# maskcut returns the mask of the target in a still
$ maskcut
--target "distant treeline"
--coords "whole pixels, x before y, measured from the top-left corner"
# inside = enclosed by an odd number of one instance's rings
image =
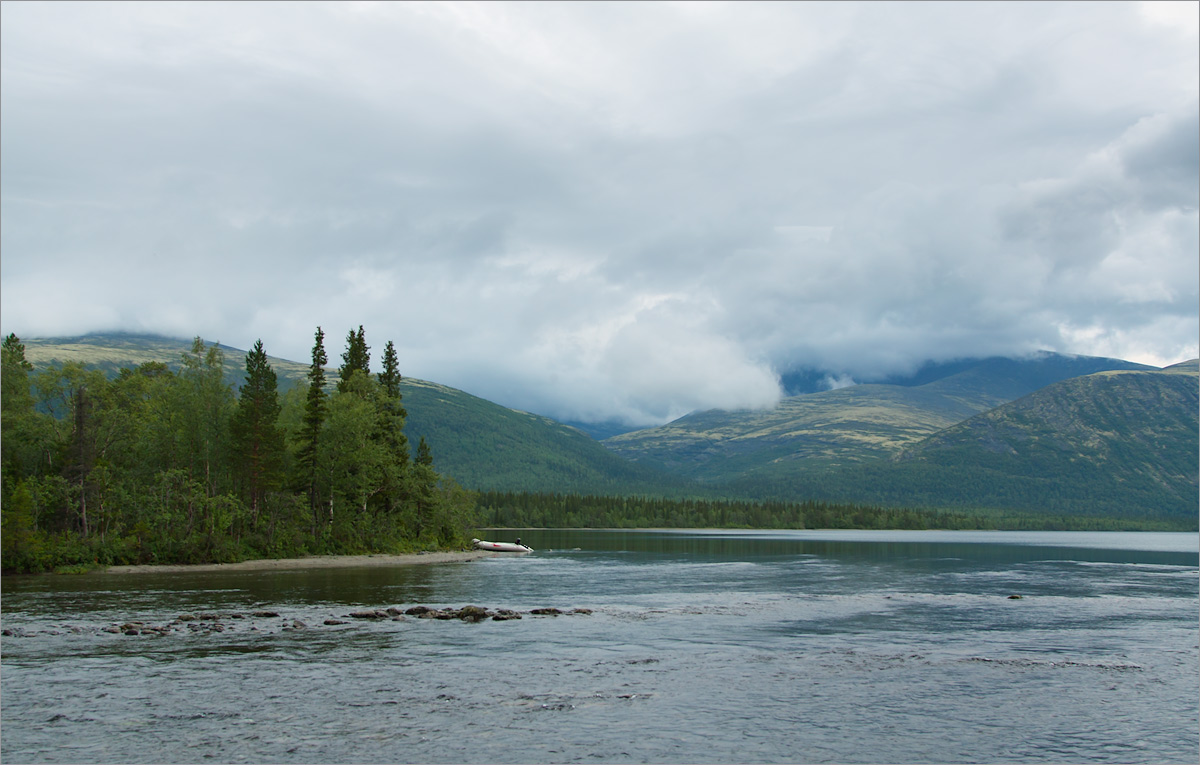
[[[362,326],[349,334],[336,389],[326,390],[324,332],[317,328],[308,379],[282,396],[260,340],[246,356],[245,381],[237,391],[223,379],[223,350],[196,339],[177,373],[154,361],[112,376],[71,362],[35,373],[18,338],[11,334],[3,341],[0,511],[3,565],[5,571],[39,571],[107,564],[225,562],[248,558],[333,553],[391,552],[462,545],[474,523],[472,496],[435,472],[431,452],[423,438],[412,456],[404,430],[406,414],[399,391],[400,375],[393,343],[386,344],[381,374],[369,373],[369,351]]]
[[[786,529],[918,529],[1007,530],[1186,530],[1184,522],[1068,516],[1043,516],[885,507],[812,501],[786,502],[695,499],[667,499],[650,497],[498,492],[479,492],[476,513],[482,527],[519,528],[763,528]]]

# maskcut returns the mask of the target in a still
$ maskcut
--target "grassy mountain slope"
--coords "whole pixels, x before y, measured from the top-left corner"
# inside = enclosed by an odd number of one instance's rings
[[[512,410],[449,387],[407,377],[401,383],[402,400],[409,414],[406,430],[413,448],[423,435],[431,447],[437,469],[468,488],[519,491],[606,493],[671,491],[684,483],[678,478],[659,473],[650,467],[635,465],[608,450],[582,432],[543,417]],[[178,370],[182,354],[191,349],[191,340],[128,334],[98,334],[74,338],[23,339],[27,359],[39,369],[55,362],[75,361],[114,375],[123,367],[131,368],[155,360]],[[279,378],[281,390],[306,378],[308,364],[271,357],[271,363]],[[227,381],[239,386],[244,378],[245,350],[223,346]],[[336,365],[326,371],[331,389],[337,379]],[[327,345],[330,357],[337,358],[340,351]]]
[[[26,349],[26,358],[37,367],[44,367],[55,362],[62,363],[75,362],[104,371],[107,375],[116,375],[121,368],[133,368],[147,362],[160,362],[177,371],[180,367],[182,354],[191,350],[192,341],[187,339],[120,333],[98,333],[80,337],[21,339]],[[305,378],[309,364],[268,356],[278,378],[281,390]],[[246,351],[217,343],[224,353],[225,379],[236,386],[244,381]],[[336,369],[331,371],[333,379],[337,378]]]
[[[704,483],[725,484],[735,480],[742,486],[758,478],[775,480],[799,472],[810,473],[890,457],[938,431],[1066,377],[1113,369],[1152,368],[1112,359],[1041,354],[1028,360],[990,359],[941,367],[947,374],[925,373],[930,381],[920,385],[866,384],[828,391],[788,397],[772,410],[728,412],[716,410],[691,414],[661,427],[615,436],[603,443],[618,454]]]
[[[978,412],[982,407],[922,389],[880,385],[860,385],[827,392],[790,397],[771,410],[733,412],[714,410],[692,414],[661,427],[624,434],[605,440],[603,444],[622,456],[706,483],[720,483],[770,467],[784,464],[814,469],[889,456],[904,447]]]
[[[954,425],[902,451],[893,459],[757,485],[767,495],[800,492],[814,497],[883,504],[1001,508],[1076,515],[1116,515],[1126,517],[1194,517],[1200,500],[1200,366],[1194,361],[1157,371],[1104,372],[1063,381]]]

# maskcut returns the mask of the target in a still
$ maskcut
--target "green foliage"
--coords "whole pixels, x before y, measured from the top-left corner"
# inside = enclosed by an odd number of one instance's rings
[[[356,332],[352,329],[347,336],[347,349],[342,353],[343,363],[339,370],[338,392],[345,392],[350,377],[357,372],[365,375],[369,375],[370,350],[365,341],[365,334],[361,324]]]
[[[309,509],[313,516],[314,531],[317,525],[319,500],[317,457],[321,439],[321,432],[327,413],[327,395],[324,390],[325,380],[324,365],[328,359],[323,345],[324,333],[319,325],[316,330],[311,363],[308,374],[308,381],[303,419],[300,429],[294,432],[299,445],[297,460],[300,485],[304,487],[308,496]]]
[[[2,530],[3,568],[9,571],[79,571],[111,564],[229,562],[252,557],[405,550],[465,544],[473,520],[474,497],[435,471],[426,446],[421,463],[410,464],[394,349],[390,342],[382,380],[356,368],[348,371],[338,392],[325,395],[323,334],[318,327],[308,385],[279,398],[277,376],[260,340],[246,356],[243,383],[235,396],[226,374],[223,349],[196,338],[174,372],[164,361],[150,361],[112,376],[76,362],[51,365],[32,377],[19,340],[11,335],[4,343]]]
[[[246,381],[239,392],[239,402],[231,420],[233,469],[241,489],[241,493],[250,506],[252,514],[257,515],[262,505],[264,494],[280,485],[285,453],[283,435],[278,428],[278,419],[281,409],[278,398],[277,379],[264,351],[262,341],[258,340],[246,357]]]
[[[805,529],[1100,530],[1190,530],[1185,523],[1166,520],[1123,519],[957,510],[953,511],[904,507],[891,507],[816,501],[794,502],[694,499],[670,499],[652,497],[496,492],[480,492],[476,514],[483,528],[750,528]]]
[[[1200,495],[1197,456],[1200,451],[1200,390],[1195,373],[1124,371],[1066,380],[948,428],[903,452],[896,459],[811,471],[767,471],[726,485],[728,491],[765,498],[807,497],[888,505],[907,504],[953,508],[992,507],[1020,513],[1179,521],[1195,529]]]

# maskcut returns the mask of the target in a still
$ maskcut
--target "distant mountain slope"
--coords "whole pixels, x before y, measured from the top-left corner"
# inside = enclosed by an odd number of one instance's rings
[[[1023,358],[991,357],[925,363],[913,373],[863,378],[858,382],[909,387],[923,386],[963,374],[968,378],[982,375],[991,379],[993,385],[1000,386],[1007,380],[1010,387],[1008,401],[1062,379],[1116,369],[1154,369],[1147,366],[1117,359],[1041,352]],[[781,376],[781,383],[788,396],[820,392],[829,389],[830,373],[807,369],[784,372]]]
[[[453,388],[412,378],[402,379],[401,390],[408,417],[406,431],[413,447],[423,435],[431,447],[437,469],[468,488],[520,491],[607,493],[672,491],[683,483],[680,479],[631,463],[603,447],[584,433],[543,417],[509,409]],[[132,368],[149,361],[163,362],[173,369],[179,368],[182,354],[190,350],[192,340],[133,334],[98,334],[73,338],[23,339],[27,358],[39,368],[55,362],[76,361],[114,375],[123,367]],[[271,357],[271,363],[280,380],[280,389],[305,379],[309,364]],[[244,379],[245,350],[224,346],[226,379],[236,386]],[[326,369],[331,388],[337,378],[336,365]],[[331,357],[337,358],[337,351],[327,347]]]
[[[989,359],[942,366],[943,375],[926,370],[927,383],[920,385],[863,384],[829,391],[788,397],[772,410],[728,412],[716,410],[692,414],[660,427],[607,438],[603,443],[618,454],[710,485],[822,470],[890,457],[936,432],[1065,377],[1112,369],[1154,369],[1120,360],[1043,353],[1029,359]]]
[[[63,363],[76,362],[102,370],[107,374],[114,375],[122,368],[133,368],[147,362],[160,362],[175,370],[180,369],[182,355],[192,348],[192,339],[125,333],[97,333],[79,337],[22,339],[28,360],[36,366],[45,366],[55,362]],[[306,377],[309,364],[268,356],[279,379],[281,390]],[[239,387],[244,380],[246,351],[217,343],[224,353],[225,378]],[[215,344],[206,340],[206,345]],[[337,376],[334,368],[333,379]]]
[[[581,431],[542,416],[509,409],[449,387],[406,377],[400,385],[408,418],[405,430],[414,446],[422,435],[431,446],[437,469],[452,476],[464,486],[475,489],[609,494],[662,492],[685,483],[646,466],[637,465],[613,453]]]
[[[796,478],[757,483],[756,489],[767,496],[800,492],[819,498],[885,504],[1005,508],[1044,514],[1195,517],[1200,501],[1200,363],[1193,361],[1153,372],[1129,371],[1106,372],[1065,380],[946,429],[904,450],[893,459]]]

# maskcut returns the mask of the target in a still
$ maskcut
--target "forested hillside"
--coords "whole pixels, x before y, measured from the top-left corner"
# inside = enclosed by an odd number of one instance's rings
[[[551,491],[589,494],[672,493],[687,490],[688,482],[646,466],[637,465],[609,451],[582,431],[542,416],[509,409],[452,388],[419,380],[407,379],[400,384],[408,414],[407,430],[412,438],[424,437],[436,451],[439,467],[467,488],[506,491]]]
[[[805,475],[887,459],[943,429],[1060,380],[1097,371],[1150,368],[1121,360],[1045,353],[1028,359],[987,359],[926,367],[917,375],[888,384],[865,384],[787,397],[772,409],[757,411],[708,411],[691,414],[664,426],[619,435],[605,440],[605,445],[625,457],[711,486],[736,487],[752,490],[756,481],[775,482],[794,480]]]
[[[1200,386],[1194,361],[1159,371],[1099,373],[1062,381],[939,432],[890,459],[790,478],[782,476],[733,488],[778,497],[801,496],[888,505],[902,504],[931,507],[1000,508],[1047,514],[1182,519],[1194,528],[1200,497],[1198,478],[1200,456]]]
[[[28,490],[29,511],[6,512],[5,567],[32,528],[31,560],[194,559],[441,544],[426,519],[418,524],[414,500],[452,520],[441,526],[445,540],[469,523],[473,499],[457,486],[506,498],[480,512],[510,524],[671,525],[685,518],[706,525],[823,524],[869,528],[878,524],[984,526],[1004,517],[1006,527],[1107,528],[1102,517],[1145,528],[1195,523],[1197,459],[1196,362],[1160,371],[1118,360],[1044,355],[1026,360],[993,359],[932,367],[892,384],[869,384],[787,398],[772,411],[695,413],[661,428],[629,433],[607,441],[616,454],[575,428],[541,416],[509,409],[441,384],[400,377],[395,358],[380,376],[366,372],[370,352],[358,332],[350,332],[341,366],[322,367],[324,403],[309,400],[315,367],[262,355],[251,370],[246,353],[219,346],[129,335],[29,341],[21,364],[15,347],[6,357],[4,415],[5,497]],[[283,460],[267,460],[268,488],[254,490],[236,444],[235,413],[267,367],[274,374]],[[119,508],[179,504],[160,525]],[[1063,375],[1099,368],[1125,371],[1053,381]],[[323,411],[319,441],[311,441],[315,411]],[[333,507],[334,524],[322,523],[319,509]]]
[[[324,333],[318,328],[305,381],[281,398],[277,376],[260,342],[243,358],[244,379],[237,391],[228,380],[224,350],[196,339],[174,372],[162,361],[151,359],[110,377],[102,369],[68,361],[35,371],[19,339],[10,334],[3,343],[2,448],[2,519],[3,565],[6,570],[44,570],[58,566],[150,562],[195,562],[316,553],[390,551],[463,544],[474,519],[472,497],[435,471],[433,454],[423,439],[410,449],[400,391],[400,375],[393,343],[386,344],[381,373],[369,373],[370,351],[361,326],[349,333],[335,387],[326,383]]]
[[[579,430],[538,415],[516,411],[444,385],[405,376],[400,380],[400,391],[407,414],[405,429],[411,441],[427,440],[441,470],[466,488],[510,491],[604,493],[690,493],[689,482],[649,467],[635,464],[613,453]],[[151,335],[98,334],[81,337],[25,340],[26,356],[37,370],[72,361],[114,377],[122,368],[135,368],[146,362],[165,363],[170,370],[178,372],[191,342]],[[268,356],[284,398],[302,396],[310,367],[297,362]],[[245,380],[244,351],[220,345],[225,382],[237,389]],[[339,379],[336,367],[328,370],[327,383],[334,386]]]

